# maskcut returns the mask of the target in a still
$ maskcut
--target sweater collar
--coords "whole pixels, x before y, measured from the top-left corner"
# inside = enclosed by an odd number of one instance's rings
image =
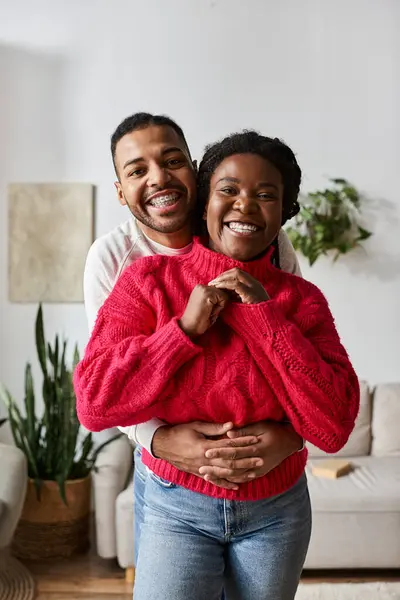
[[[271,261],[274,249],[272,245],[261,257],[251,261],[244,262],[238,261],[209,249],[205,244],[206,240],[201,240],[197,237],[194,237],[193,246],[191,251],[187,256],[192,263],[198,273],[206,283],[221,274],[234,268],[238,268],[243,271],[248,273],[257,279],[261,281],[265,280],[266,273],[276,270]]]

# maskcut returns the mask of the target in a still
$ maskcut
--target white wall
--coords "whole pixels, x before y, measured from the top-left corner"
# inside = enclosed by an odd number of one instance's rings
[[[205,144],[242,127],[255,127],[268,134],[281,136],[295,149],[304,172],[304,190],[323,184],[325,175],[347,177],[373,200],[370,214],[376,234],[366,247],[367,254],[358,253],[334,266],[324,259],[311,269],[303,265],[305,275],[319,285],[328,296],[342,336],[360,376],[374,382],[400,380],[400,205],[398,178],[400,159],[400,2],[396,0],[236,0],[150,0],[103,0],[14,0],[0,4],[0,328],[0,376],[18,396],[22,391],[22,376],[25,360],[34,358],[33,327],[36,305],[11,305],[7,300],[6,184],[10,181],[87,181],[98,185],[96,235],[101,235],[128,216],[114,198],[112,165],[109,153],[109,136],[120,120],[139,109],[170,114],[183,126],[195,156],[200,157]],[[48,333],[63,332],[83,347],[87,336],[83,305],[54,305],[44,307]]]

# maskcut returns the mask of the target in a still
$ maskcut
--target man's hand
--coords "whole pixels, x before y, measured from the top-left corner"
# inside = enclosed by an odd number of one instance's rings
[[[232,423],[218,424],[199,422],[172,426],[164,426],[159,428],[153,437],[152,448],[153,454],[158,458],[165,460],[180,470],[202,476],[199,470],[203,467],[225,468],[237,476],[241,476],[250,469],[254,469],[262,464],[255,451],[259,444],[258,438],[253,434],[241,436],[235,432],[231,440],[225,435],[234,428]],[[214,451],[227,449],[236,454],[235,467],[232,469],[232,460],[221,458],[214,459],[205,457],[208,451]],[[211,480],[215,485],[228,489],[238,489],[237,482],[226,480],[222,477],[216,477]]]
[[[302,448],[303,441],[290,424],[280,424],[268,421],[264,421],[236,430],[227,430],[227,447],[208,449],[205,456],[213,461],[213,465],[204,466],[200,467],[199,472],[206,480],[217,484],[222,479],[234,483],[241,483],[263,476],[276,467],[288,457]],[[254,468],[243,470],[238,470],[243,452],[229,446],[228,441],[238,439],[245,439],[250,436],[256,436],[258,441],[257,445],[253,445],[247,449],[252,451],[254,456],[262,460],[262,464]]]

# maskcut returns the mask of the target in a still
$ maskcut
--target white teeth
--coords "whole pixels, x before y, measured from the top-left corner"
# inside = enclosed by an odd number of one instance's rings
[[[156,207],[161,207],[168,206],[173,204],[178,200],[179,196],[178,194],[168,194],[170,195],[160,196],[149,202],[150,205]]]
[[[259,228],[256,226],[248,223],[236,222],[231,222],[227,224],[229,225],[228,226],[231,230],[242,233],[252,232],[256,232]]]

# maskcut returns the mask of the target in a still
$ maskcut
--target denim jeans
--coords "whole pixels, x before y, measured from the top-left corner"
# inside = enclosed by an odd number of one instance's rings
[[[311,511],[306,479],[304,475],[291,489],[282,494],[258,501],[239,502],[222,500],[201,495],[148,473],[144,493],[145,503],[140,535],[140,551],[137,563],[134,594],[136,600],[220,600],[223,587],[227,600],[293,600],[295,595],[308,547],[311,530]]]
[[[141,527],[144,519],[144,496],[146,479],[148,474],[146,468],[141,459],[141,450],[138,446],[135,450],[135,460],[134,483],[134,565],[138,565],[138,556]],[[225,600],[224,592],[222,592],[220,600]]]
[[[135,466],[134,471],[134,565],[138,565],[138,557],[140,537],[141,528],[144,517],[144,502],[145,486],[147,475],[147,470],[141,459],[141,447],[136,447],[134,454],[134,462]]]

